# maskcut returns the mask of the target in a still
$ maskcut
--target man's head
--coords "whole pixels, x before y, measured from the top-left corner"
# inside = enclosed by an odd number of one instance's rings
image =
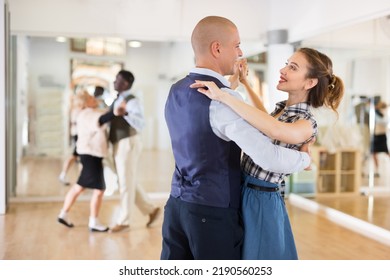
[[[195,56],[196,66],[211,69],[223,75],[228,75],[233,74],[235,62],[242,56],[242,52],[240,48],[240,39],[238,30],[235,24],[226,18],[215,16],[208,16],[199,21],[195,27],[192,34],[191,41]]]
[[[128,90],[132,87],[134,80],[134,76],[130,71],[124,70],[120,70],[122,71],[119,71],[114,82],[114,89],[119,92],[118,93]]]
[[[100,98],[104,93],[104,88],[100,86],[96,86],[94,91],[94,95],[96,98]]]

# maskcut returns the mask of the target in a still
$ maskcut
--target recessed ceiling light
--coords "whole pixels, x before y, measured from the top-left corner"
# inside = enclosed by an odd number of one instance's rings
[[[128,46],[134,48],[138,48],[142,46],[142,43],[139,41],[129,41],[128,44]]]
[[[58,42],[61,42],[62,43],[67,41],[68,40],[64,37],[60,37],[62,36],[56,38],[57,43]]]

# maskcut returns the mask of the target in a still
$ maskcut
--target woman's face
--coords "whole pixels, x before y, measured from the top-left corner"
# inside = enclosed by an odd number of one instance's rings
[[[287,92],[305,92],[313,86],[310,87],[310,79],[306,78],[308,71],[308,66],[309,66],[308,62],[303,54],[299,52],[295,52],[289,59],[286,64],[287,65],[280,70],[280,79],[276,89]]]

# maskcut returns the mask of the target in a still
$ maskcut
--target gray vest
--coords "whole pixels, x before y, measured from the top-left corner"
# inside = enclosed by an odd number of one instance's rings
[[[136,135],[137,133],[136,129],[133,128],[123,117],[119,116],[113,116],[115,117],[111,120],[109,136],[109,141],[113,143],[113,144],[117,143],[121,139]],[[136,97],[135,96],[131,94],[125,98],[126,102],[127,102],[132,99]],[[110,107],[110,110],[113,111],[115,101]]]

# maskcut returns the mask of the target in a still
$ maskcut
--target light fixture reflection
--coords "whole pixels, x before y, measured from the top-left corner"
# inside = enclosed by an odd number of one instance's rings
[[[56,38],[56,41],[62,43],[66,42],[67,41],[66,37],[65,37],[60,36]]]
[[[138,48],[142,46],[142,43],[139,41],[129,41],[128,44],[128,46],[134,48]]]

